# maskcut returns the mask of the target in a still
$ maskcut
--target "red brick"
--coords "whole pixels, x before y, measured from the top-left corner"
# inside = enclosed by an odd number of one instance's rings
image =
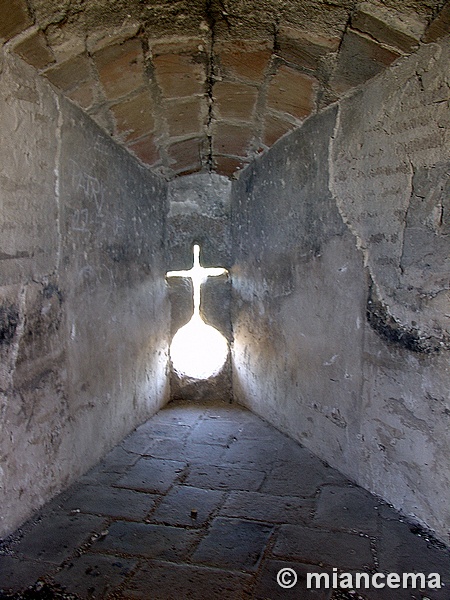
[[[110,108],[115,117],[116,125],[116,134],[126,141],[130,141],[139,138],[152,131],[154,127],[153,106],[149,88],[142,92],[132,98],[114,105]]]
[[[347,30],[338,57],[336,68],[330,83],[332,88],[339,94],[344,92],[351,88],[363,83],[383,70],[398,58],[401,55],[393,49],[389,50],[368,37],[351,30]]]
[[[204,54],[207,43],[205,39],[194,37],[196,38],[178,38],[161,41],[160,39],[150,39],[149,44],[153,57],[164,55],[178,55],[182,54],[190,56],[194,56]]]
[[[272,115],[267,115],[265,121],[264,133],[263,140],[264,144],[270,147],[280,138],[288,132],[294,128],[294,125],[284,120],[277,118]]]
[[[425,43],[434,42],[440,39],[446,35],[450,33],[450,3],[446,3],[436,17],[431,23],[427,29],[423,37],[423,40]]]
[[[99,74],[100,80],[104,89],[106,97],[111,100],[117,99],[136,90],[145,83],[144,68],[144,59],[142,45],[139,39],[131,39],[124,43],[106,47],[94,54],[94,58]]]
[[[102,28],[89,33],[86,42],[87,49],[91,54],[109,46],[120,44],[136,36],[141,24],[134,21],[130,22],[128,21],[118,27],[110,28]]]
[[[245,125],[236,125],[223,122],[216,124],[213,136],[213,144],[214,154],[223,154],[237,156],[245,156],[249,148],[253,135],[253,130],[249,127]]]
[[[0,37],[5,41],[7,41],[33,24],[33,21],[29,13],[26,1],[24,0],[0,0],[0,13],[1,17],[0,22]]]
[[[216,82],[213,88],[213,95],[215,100],[214,109],[217,109],[220,116],[226,118],[251,119],[255,106],[258,92],[256,88],[251,86],[239,83],[223,82]]]
[[[193,57],[181,54],[167,54],[158,56],[153,59],[157,81],[162,91],[163,96],[167,98],[178,98],[190,96],[196,94],[201,94],[205,92],[205,88],[206,70],[204,65],[194,62]]]
[[[155,143],[155,139],[153,135],[148,135],[143,138],[133,143],[127,145],[127,148],[133,152],[141,161],[149,165],[152,165],[158,161],[160,157],[159,155],[159,151]]]
[[[183,100],[175,100],[164,103],[164,112],[167,122],[170,136],[181,136],[190,134],[201,133],[202,125],[202,110],[203,108],[206,116],[206,105],[203,107],[202,99],[194,97],[193,99]]]
[[[168,147],[169,156],[175,161],[169,166],[176,172],[184,171],[189,168],[189,170],[196,169],[201,165],[201,154],[202,140],[198,138],[192,138],[190,139],[174,143]]]
[[[339,48],[340,38],[333,36],[327,36],[298,30],[288,27],[280,28],[278,39],[278,44],[279,48],[277,54],[285,60],[308,69],[316,69],[318,66],[318,62],[321,57],[331,52],[335,52]]]
[[[220,43],[216,45],[216,50],[219,62],[225,73],[233,77],[244,78],[254,82],[262,82],[269,62],[271,57],[271,50],[264,44],[259,44],[243,41],[245,40],[236,40],[232,42]]]
[[[14,51],[28,63],[38,69],[42,69],[50,64],[56,62],[52,52],[48,46],[44,35],[41,30],[37,30],[14,46]]]
[[[59,63],[47,69],[44,74],[54,85],[63,91],[66,92],[74,89],[84,82],[88,81],[92,76],[91,66],[88,59],[85,55],[80,55],[61,63]]]
[[[267,97],[267,103],[269,107],[278,111],[285,112],[298,118],[303,119],[312,113],[315,107],[315,95],[317,80],[314,78],[299,72],[287,66],[281,66],[271,81],[269,87]]]
[[[237,158],[228,157],[224,156],[214,156],[213,158],[215,167],[214,171],[221,175],[235,178],[240,170],[245,167],[247,163]]]

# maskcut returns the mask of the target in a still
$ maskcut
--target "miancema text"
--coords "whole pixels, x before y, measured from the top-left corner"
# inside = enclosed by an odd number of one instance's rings
[[[442,589],[440,573],[431,573],[427,575],[420,573],[391,573],[387,574],[383,573],[376,573],[372,574],[364,573],[351,573],[345,572],[339,573],[337,568],[333,568],[333,574],[325,573],[307,573],[307,589],[318,589],[322,588],[327,589],[350,589],[389,588],[396,589],[400,588],[405,589],[409,588],[416,589]]]

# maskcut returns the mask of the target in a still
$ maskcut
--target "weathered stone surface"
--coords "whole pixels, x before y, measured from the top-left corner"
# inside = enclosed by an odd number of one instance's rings
[[[202,65],[195,62],[192,56],[180,54],[166,54],[158,56],[153,59],[157,81],[162,91],[163,96],[167,98],[179,98],[189,96],[196,94],[201,94],[205,92],[205,82],[206,74]]]
[[[116,123],[116,134],[128,142],[144,136],[152,131],[155,123],[153,113],[154,108],[149,89],[145,89],[144,91],[131,98],[110,107],[114,115]]]
[[[426,30],[422,39],[426,43],[434,42],[440,39],[449,33],[450,29],[450,6],[446,3],[439,12],[435,19],[432,21]]]
[[[355,530],[373,535],[377,533],[378,517],[377,506],[372,495],[359,488],[353,487],[339,487],[329,486],[322,489],[317,504],[317,508],[314,516],[313,523],[325,528],[332,529],[336,529]]]
[[[189,470],[185,483],[192,486],[207,489],[214,489],[218,490],[229,489],[240,489],[254,491],[259,489],[264,479],[264,472],[250,469],[224,466],[204,465],[192,465]]]
[[[66,92],[74,89],[81,83],[88,81],[92,75],[91,70],[91,66],[87,56],[83,55],[79,55],[65,62],[57,64],[47,69],[44,73],[48,80],[61,90]]]
[[[94,59],[98,72],[100,80],[108,100],[114,100],[138,89],[146,82],[144,75],[144,61],[142,45],[140,39],[132,39],[120,44],[112,45],[97,51],[94,55]]]
[[[303,119],[311,114],[315,108],[315,97],[317,82],[315,78],[306,75],[286,66],[281,66],[271,81],[267,93],[267,103],[269,108],[282,112],[286,112],[300,119]]]
[[[361,2],[352,16],[351,23],[353,28],[367,34],[379,42],[388,45],[404,52],[410,52],[418,46],[420,38],[424,30],[425,22],[409,17],[397,15],[369,2]]]
[[[215,154],[227,154],[240,156],[244,156],[247,154],[253,135],[253,131],[248,125],[237,125],[223,122],[219,122],[214,129],[215,135],[213,138],[213,149]]]
[[[280,527],[275,545],[273,549],[273,554],[291,560],[293,559],[308,563],[318,564],[341,569],[356,569],[365,570],[374,566],[369,538],[341,532],[326,531],[288,524]]]
[[[100,597],[106,597],[108,593],[122,583],[129,573],[135,569],[137,561],[120,557],[85,554],[85,555],[74,558],[59,572],[55,575],[55,581],[64,587],[67,593],[77,594],[80,597],[85,598],[91,596]]]
[[[122,487],[154,493],[168,492],[167,491],[184,470],[185,466],[185,462],[163,460],[151,458],[141,458],[128,472],[128,473],[118,480],[116,484],[117,487]]]
[[[391,64],[400,56],[399,52],[393,49],[389,49],[379,44],[367,35],[363,35],[355,31],[347,30],[338,57],[336,67],[331,80],[331,86],[336,92],[340,94],[354,87],[364,83],[368,80],[384,70],[385,67]]]
[[[220,64],[227,75],[245,79],[255,82],[259,82],[263,80],[267,68],[271,57],[271,49],[267,43],[252,43],[242,39],[231,42],[220,42],[214,47],[218,55]]]
[[[8,40],[25,29],[33,24],[29,11],[27,3],[25,0],[1,0],[0,5],[0,14],[2,15],[0,27],[0,39]]]
[[[250,582],[250,576],[241,573],[205,567],[189,565],[179,565],[157,561],[154,561],[139,569],[130,582],[128,582],[123,593],[132,597],[146,597],[148,591],[152,589],[152,599],[157,600],[171,600],[175,597],[188,597],[192,600],[203,600],[207,589],[208,598],[212,600],[220,600],[225,597],[230,600],[240,600],[246,592],[246,588]]]
[[[45,37],[41,30],[36,30],[27,37],[16,44],[14,47],[15,52],[30,64],[38,69],[43,68],[55,61],[54,56],[47,44]]]
[[[37,562],[34,560],[25,560],[15,557],[0,555],[0,572],[1,590],[10,590],[14,592],[22,590],[26,587],[33,585],[38,579],[46,574],[51,573],[56,567],[50,563],[42,562]]]
[[[174,101],[165,103],[165,112],[170,136],[182,136],[201,133],[206,121],[206,104],[200,99],[195,98],[184,101]]]
[[[313,70],[319,66],[319,59],[328,53],[337,51],[340,41],[339,37],[326,36],[322,34],[309,33],[307,30],[300,30],[289,27],[281,27],[279,32],[277,53],[281,58],[298,66]]]
[[[272,532],[272,526],[248,521],[220,518],[216,518],[213,522],[208,534],[200,543],[192,557],[193,562],[224,568],[247,571],[255,571],[257,567]]]
[[[254,492],[240,491],[242,492],[232,492],[226,501],[220,512],[221,515],[229,517],[254,520],[269,523],[296,523],[303,522],[308,520],[315,504],[309,499],[299,499],[298,497],[278,496]]]
[[[255,600],[265,600],[269,598],[272,600],[296,600],[300,597],[306,600],[330,600],[332,592],[332,589],[310,589],[307,585],[307,573],[326,573],[327,571],[315,565],[306,565],[296,562],[273,560],[267,560],[262,566],[257,584],[253,593]],[[284,589],[277,583],[277,575],[283,569],[292,569],[298,577],[296,585],[290,588]]]
[[[197,527],[201,527],[210,520],[211,513],[215,512],[224,499],[224,494],[217,490],[208,490],[187,486],[174,486],[165,497],[152,516],[150,520],[170,525]]]
[[[225,119],[235,119],[251,120],[254,112],[257,96],[257,88],[238,83],[222,82],[216,82],[213,88],[213,94],[216,102],[215,107],[217,106],[218,115]]]
[[[199,533],[193,530],[189,531],[182,528],[123,521],[115,521],[109,528],[107,534],[96,541],[92,547],[94,552],[108,552],[123,553],[134,556],[142,556],[148,558],[157,558],[169,560],[179,560],[186,557],[190,549],[199,538]]]

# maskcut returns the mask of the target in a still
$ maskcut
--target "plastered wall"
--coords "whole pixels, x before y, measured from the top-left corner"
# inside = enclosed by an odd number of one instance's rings
[[[0,356],[0,536],[12,530],[42,504],[86,470],[129,431],[152,414],[169,399],[167,370],[170,311],[164,275],[166,266],[163,229],[167,195],[166,184],[139,165],[75,107],[58,96],[24,62],[2,54],[0,66]]]
[[[232,191],[234,258],[232,316],[234,330],[233,385],[237,400],[250,407],[356,481],[428,527],[448,544],[450,527],[450,468],[449,257],[449,84],[450,48],[448,39],[439,44],[430,44],[336,105],[308,120],[300,130],[287,136],[245,171]]]

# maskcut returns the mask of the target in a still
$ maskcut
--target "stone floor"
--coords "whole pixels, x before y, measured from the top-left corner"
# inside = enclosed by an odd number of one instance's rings
[[[358,487],[290,439],[242,407],[225,404],[171,404],[131,434],[100,463],[3,543],[0,552],[0,589],[17,591],[43,580],[81,598],[112,598],[156,600],[249,599],[267,600],[361,598],[371,600],[450,599],[450,554],[443,546],[403,520],[392,508]],[[370,588],[351,593],[342,589],[307,589],[306,572],[331,574],[348,573],[439,573],[446,586],[439,590]],[[283,590],[275,580],[279,570],[292,569],[298,577],[296,586]],[[292,572],[286,571],[284,582],[289,583]]]

